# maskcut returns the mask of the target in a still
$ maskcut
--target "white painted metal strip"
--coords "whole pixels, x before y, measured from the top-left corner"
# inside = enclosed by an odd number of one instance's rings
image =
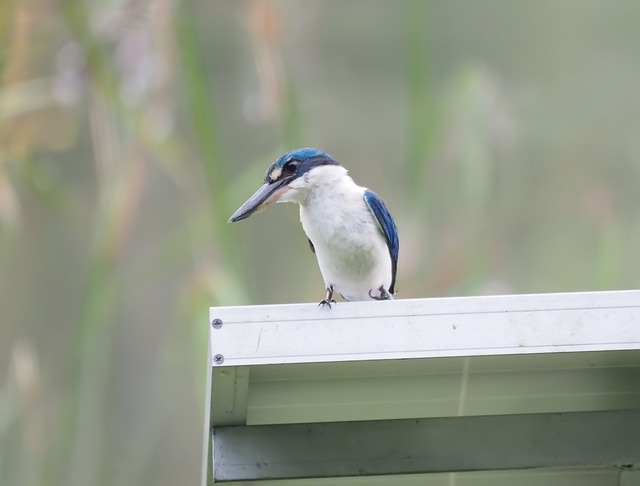
[[[272,364],[494,355],[640,349],[640,291],[601,292],[402,300],[385,302],[339,303],[331,309],[318,307],[313,304],[211,308],[211,319],[220,319],[223,325],[211,332],[213,354],[223,358],[213,362],[213,366],[238,366]]]

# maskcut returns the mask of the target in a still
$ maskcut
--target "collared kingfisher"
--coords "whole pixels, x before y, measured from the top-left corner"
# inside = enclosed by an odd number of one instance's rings
[[[229,222],[241,221],[277,202],[294,202],[300,205],[300,219],[311,249],[315,253],[325,284],[326,296],[318,305],[332,307],[334,290],[346,300],[352,301],[392,299],[395,292],[399,243],[396,225],[383,200],[375,192],[356,184],[336,159],[316,148],[300,148],[287,153],[271,164],[266,173],[263,185],[230,217]]]

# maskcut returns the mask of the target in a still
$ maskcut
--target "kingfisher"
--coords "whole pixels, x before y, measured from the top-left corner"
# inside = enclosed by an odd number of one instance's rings
[[[300,220],[312,251],[316,256],[326,289],[325,298],[317,305],[330,307],[335,301],[332,296],[337,292],[347,301],[382,300],[392,299],[395,292],[399,242],[396,225],[383,200],[374,192],[355,183],[343,166],[331,156],[315,148],[300,148],[286,153],[268,167],[262,186],[230,217],[229,222],[241,221],[277,202],[294,202],[300,206]]]

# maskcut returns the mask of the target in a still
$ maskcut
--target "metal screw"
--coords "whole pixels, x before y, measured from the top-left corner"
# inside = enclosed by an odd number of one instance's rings
[[[221,354],[216,354],[213,358],[215,364],[219,365],[223,364],[224,360],[224,356]]]
[[[219,329],[222,327],[223,323],[221,319],[217,318],[215,318],[214,320],[213,318],[212,324],[213,328],[218,329]]]

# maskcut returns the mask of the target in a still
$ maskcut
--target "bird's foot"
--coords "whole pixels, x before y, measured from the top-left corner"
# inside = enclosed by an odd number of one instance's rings
[[[373,289],[369,290],[368,294],[372,299],[377,300],[390,300],[393,298],[384,287],[382,284],[378,289],[379,293],[379,295],[373,295],[372,292]]]
[[[330,309],[332,303],[335,304],[336,302],[332,297],[334,288],[331,284],[330,286],[326,288],[326,294],[325,299],[324,299],[317,305],[320,307],[324,307],[326,304]]]
[[[327,305],[330,309],[331,308],[331,304],[335,304],[336,302],[335,300],[331,299],[328,300],[326,299],[321,300],[318,305],[319,307]]]

